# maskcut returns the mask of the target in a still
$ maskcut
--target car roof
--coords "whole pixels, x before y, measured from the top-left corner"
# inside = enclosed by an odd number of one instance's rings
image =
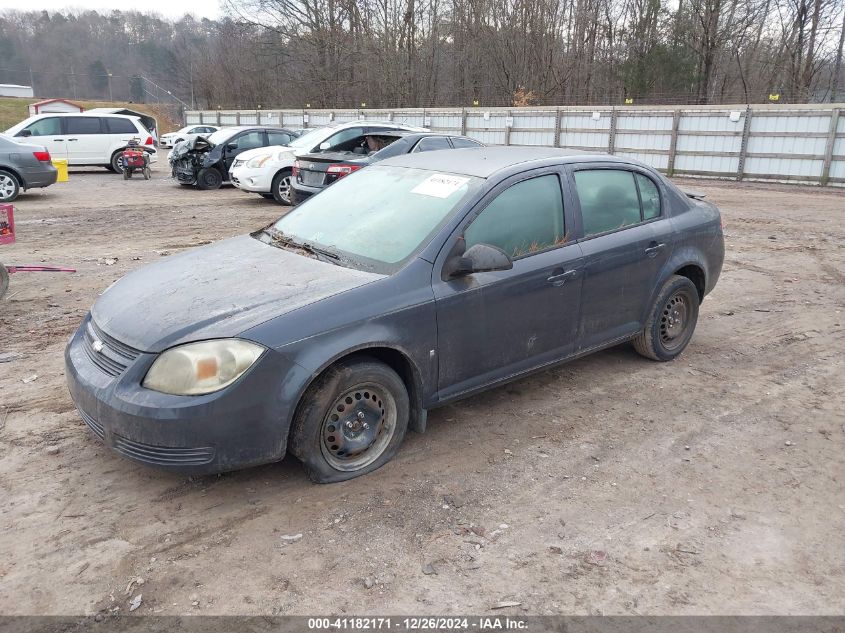
[[[632,161],[609,155],[571,149],[509,146],[495,146],[493,147],[467,148],[456,150],[442,150],[402,155],[379,162],[380,166],[394,166],[409,167],[454,173],[483,178],[487,178],[498,172],[518,164],[535,163],[539,166],[546,164],[581,162],[616,162],[630,164],[639,164]]]
[[[41,113],[28,117],[28,120],[33,120],[42,118],[55,117],[59,116],[64,117],[79,117],[122,118],[127,119],[138,120],[141,118],[136,115],[129,115],[103,112],[86,111],[82,112],[51,112]]]

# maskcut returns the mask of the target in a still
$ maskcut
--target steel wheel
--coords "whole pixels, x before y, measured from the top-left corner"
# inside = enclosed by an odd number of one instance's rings
[[[333,468],[342,471],[354,471],[366,467],[380,457],[390,443],[396,429],[397,409],[393,396],[380,385],[373,383],[363,383],[348,390],[335,401],[323,421],[321,429],[321,451],[324,458]]]
[[[686,334],[691,321],[690,317],[693,298],[690,294],[688,289],[684,288],[671,295],[662,309],[659,330],[661,342],[667,351],[672,351],[686,342]]]
[[[19,190],[19,186],[14,176],[7,172],[0,172],[0,201],[12,201],[17,197]]]

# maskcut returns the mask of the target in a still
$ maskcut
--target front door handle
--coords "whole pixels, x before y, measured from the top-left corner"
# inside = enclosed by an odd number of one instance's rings
[[[560,286],[564,285],[567,280],[574,278],[577,274],[577,270],[570,270],[560,273],[554,274],[547,278],[548,282],[555,286]]]
[[[645,249],[645,253],[650,257],[655,257],[661,249],[665,248],[665,243],[660,243],[652,242],[650,246]]]
[[[65,139],[63,138],[54,138],[53,140],[54,142],[65,141]]]

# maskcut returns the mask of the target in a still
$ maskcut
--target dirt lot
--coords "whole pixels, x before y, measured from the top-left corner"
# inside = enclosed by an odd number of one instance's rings
[[[0,351],[24,354],[0,367],[0,614],[81,614],[116,608],[128,613],[130,598],[143,594],[139,614],[486,613],[500,601],[520,602],[499,614],[841,614],[845,609],[845,389],[845,250],[845,193],[793,186],[694,182],[724,209],[728,256],[720,284],[703,305],[697,332],[684,356],[669,365],[645,361],[625,345],[433,412],[425,435],[410,433],[396,460],[373,475],[330,487],[310,484],[296,461],[195,480],[142,467],[106,452],[78,418],[64,385],[63,346],[101,290],[130,270],[177,251],[247,231],[276,218],[282,208],[235,190],[201,192],[178,187],[159,168],[151,182],[124,180],[103,170],[71,173],[71,182],[22,196],[17,204],[19,242],[0,248],[1,261],[76,266],[76,274],[17,274],[0,306]],[[287,545],[282,536],[302,533],[302,540]]]

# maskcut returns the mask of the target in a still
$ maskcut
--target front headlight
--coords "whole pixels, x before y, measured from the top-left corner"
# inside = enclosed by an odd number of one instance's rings
[[[263,166],[266,162],[272,158],[272,154],[262,154],[251,159],[245,164],[249,168],[258,168]]]
[[[220,390],[238,379],[260,357],[264,350],[260,345],[239,339],[221,339],[217,340],[185,344],[165,351],[153,363],[142,383],[144,387],[169,394],[180,395],[200,395]]]

